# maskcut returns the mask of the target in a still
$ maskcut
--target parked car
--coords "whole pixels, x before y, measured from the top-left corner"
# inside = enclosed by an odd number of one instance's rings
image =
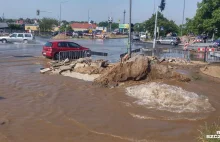
[[[43,47],[42,51],[42,55],[48,58],[51,58],[57,60],[59,59],[59,52],[68,51],[86,51],[88,55],[89,56],[90,56],[90,52],[91,53],[89,48],[84,47],[76,43],[68,41],[50,41],[46,43]]]
[[[181,43],[181,42],[180,38],[176,37],[173,37],[169,36],[171,37],[167,37],[157,40],[158,45],[159,44],[164,44],[177,45]]]
[[[218,47],[216,46],[220,47],[220,39],[213,41],[214,45],[214,46]]]
[[[140,41],[140,37],[139,34],[135,34],[132,36],[132,40],[135,41]]]
[[[66,34],[66,36],[73,36],[73,31],[67,31]]]
[[[59,34],[59,33],[60,32],[56,31],[52,33],[52,36],[55,36]]]
[[[30,33],[14,33],[9,36],[4,36],[0,37],[0,41],[3,43],[12,42],[20,42],[27,43],[34,40],[34,36]]]

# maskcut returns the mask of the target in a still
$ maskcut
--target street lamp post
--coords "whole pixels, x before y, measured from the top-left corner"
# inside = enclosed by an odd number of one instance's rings
[[[129,37],[128,41],[129,47],[128,46],[129,50],[128,48],[128,54],[130,58],[131,56],[131,20],[132,6],[132,0],[130,0],[129,9]]]
[[[67,1],[62,1],[64,2],[60,2],[60,13],[59,24],[61,27],[61,21],[62,9],[61,5],[64,3],[69,2]]]
[[[183,27],[185,15],[185,0],[184,0],[183,11],[182,26],[181,27],[181,37],[183,34]]]
[[[155,23],[154,32],[154,36],[153,47],[153,51],[155,48],[156,42],[157,34],[156,36],[157,30],[157,24],[158,12],[158,8],[160,7],[157,7],[156,12]]]

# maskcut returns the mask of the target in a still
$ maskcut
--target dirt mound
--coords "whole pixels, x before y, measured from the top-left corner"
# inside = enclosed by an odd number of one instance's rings
[[[71,37],[64,35],[66,34],[59,34],[54,37],[52,38],[58,40],[69,39]]]
[[[140,55],[133,58],[132,58],[126,62],[122,63],[118,63],[114,66],[107,70],[97,79],[95,81],[96,84],[99,84],[103,86],[107,86],[112,83],[122,82],[130,80],[134,80],[137,81],[142,79],[145,78],[148,72],[148,68],[149,64],[148,63],[148,59],[145,57]]]
[[[213,77],[220,78],[220,66],[207,66],[205,67],[200,69],[201,72],[205,74]]]
[[[104,68],[102,68],[91,66],[87,66],[89,67],[81,67],[74,69],[74,71],[79,73],[86,74],[90,74],[88,75],[95,74],[101,74],[104,70]]]
[[[141,55],[138,55],[123,63],[119,63],[105,71],[103,73],[100,77],[96,79],[94,83],[103,86],[108,86],[106,87],[112,86],[112,84],[116,85],[121,82],[130,81],[130,80],[137,81],[144,79],[146,79],[150,81],[157,79],[175,79],[181,81],[187,82],[191,79],[170,69],[169,69],[167,65],[155,64],[149,59],[148,58]]]

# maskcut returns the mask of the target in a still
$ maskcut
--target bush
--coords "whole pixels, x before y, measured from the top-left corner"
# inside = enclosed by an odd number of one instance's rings
[[[210,125],[209,126],[206,122],[205,125],[199,127],[201,128],[198,130],[200,133],[200,134],[197,139],[198,141],[199,142],[220,142],[220,139],[208,139],[207,140],[206,135],[216,135],[216,132],[219,131],[220,131],[220,124],[218,120],[218,123],[214,123]]]

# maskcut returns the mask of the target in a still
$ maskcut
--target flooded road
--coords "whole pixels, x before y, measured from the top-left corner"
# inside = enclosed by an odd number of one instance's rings
[[[196,137],[200,133],[196,130],[205,122],[211,123],[218,120],[220,113],[220,98],[219,94],[220,90],[218,80],[202,75],[202,79],[190,83],[168,82],[164,83],[181,87],[186,90],[201,95],[207,96],[211,105],[216,110],[210,110],[210,112],[187,112],[181,113],[155,109],[156,108],[145,107],[136,103],[137,99],[133,97],[126,95],[126,88],[120,88],[114,89],[100,88],[92,85],[92,83],[66,77],[55,75],[43,75],[39,73],[40,68],[48,66],[49,60],[41,57],[41,45],[0,45],[0,142],[73,142],[77,141],[84,142],[129,142],[127,141],[136,142],[138,141],[143,142],[194,142]],[[86,41],[78,41],[83,43],[86,44]],[[95,46],[87,43],[91,47]]]

